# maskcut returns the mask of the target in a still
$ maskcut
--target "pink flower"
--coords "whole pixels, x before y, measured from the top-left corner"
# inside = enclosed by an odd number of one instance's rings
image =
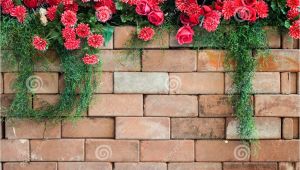
[[[205,17],[203,23],[203,28],[209,32],[212,32],[216,30],[220,22],[221,15],[220,14],[218,11],[212,11],[205,15]]]
[[[10,13],[11,16],[16,17],[19,22],[22,23],[23,23],[26,17],[26,8],[22,5],[18,6],[17,6],[12,9]]]
[[[73,0],[62,0],[63,5],[70,5],[74,3]]]
[[[61,17],[61,21],[63,25],[67,27],[71,27],[75,25],[77,21],[77,18],[76,13],[70,10],[68,10],[64,12]]]
[[[80,46],[80,39],[67,39],[64,44],[65,48],[68,50],[74,50],[79,48]]]
[[[298,0],[287,0],[287,6],[291,8],[296,8],[300,6],[300,1]]]
[[[289,28],[289,34],[292,38],[296,39],[300,39],[300,19],[298,20],[293,22],[292,26]]]
[[[148,18],[149,22],[156,26],[162,25],[164,21],[164,13],[160,10],[155,10],[153,11],[148,14]]]
[[[257,2],[255,6],[257,14],[260,18],[266,18],[268,15],[268,7],[267,3],[262,0],[261,0]]]
[[[61,0],[46,0],[46,1],[50,6],[54,6],[55,5],[56,6],[60,4],[61,2]]]
[[[92,47],[97,48],[101,47],[104,43],[104,39],[102,35],[98,34],[92,34],[94,35],[90,35],[87,40],[88,41],[88,45]]]
[[[43,39],[38,36],[34,36],[33,38],[32,45],[33,45],[35,49],[42,51],[45,51],[47,47],[47,41]]]
[[[154,29],[150,27],[145,27],[141,29],[138,35],[138,38],[144,41],[147,41],[152,40],[153,37],[155,33]]]
[[[46,13],[47,18],[51,21],[55,20],[56,16],[57,6],[52,6],[47,9],[47,15]]]
[[[135,5],[136,4],[138,0],[121,0],[121,2],[128,4],[131,6]]]
[[[224,1],[223,7],[222,9],[222,13],[224,17],[224,19],[228,20],[233,16],[235,15],[236,9],[236,5],[233,1],[229,0],[225,1]]]
[[[112,12],[107,6],[103,6],[98,8],[97,7],[96,16],[98,20],[99,21],[104,23],[108,21],[110,18],[111,20],[112,15]]]
[[[295,18],[300,14],[298,8],[292,8],[288,11],[287,16],[289,20],[293,20]]]
[[[193,29],[189,26],[185,26],[181,27],[178,31],[176,35],[176,38],[178,42],[180,45],[185,44],[187,44],[192,43],[193,39],[194,33]]]
[[[199,20],[198,18],[193,16],[189,16],[183,13],[180,14],[180,19],[181,23],[185,25],[189,25],[193,27],[194,26],[199,24]]]
[[[81,23],[80,25],[79,23],[76,29],[76,32],[79,37],[84,38],[88,37],[90,33],[90,28],[88,24],[85,24]]]
[[[74,28],[69,27],[65,27],[62,31],[62,37],[67,40],[70,39],[76,39],[76,34]]]
[[[65,11],[70,10],[76,13],[78,10],[78,4],[74,2],[73,4],[68,4],[64,6],[64,10],[67,10]]]
[[[137,2],[135,10],[137,14],[142,15],[146,15],[151,11],[151,7],[147,0],[141,0]]]
[[[93,65],[98,63],[99,61],[98,57],[96,56],[98,55],[92,55],[86,54],[82,59],[85,64]]]
[[[5,14],[9,14],[12,10],[14,8],[14,4],[12,0],[3,0],[1,4],[2,9],[2,13]]]

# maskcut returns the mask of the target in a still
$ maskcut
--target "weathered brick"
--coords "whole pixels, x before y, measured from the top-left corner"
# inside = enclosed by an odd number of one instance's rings
[[[281,93],[284,94],[292,94],[290,93],[294,94],[297,93],[297,77],[296,73],[287,72],[283,72],[282,74],[281,72]]]
[[[143,114],[143,96],[138,94],[134,95],[120,94],[121,95],[111,94],[103,94],[101,95],[94,95],[94,98],[89,108],[89,116],[142,116]]]
[[[21,140],[2,140],[0,141],[1,145],[0,146],[1,148],[0,161],[6,162],[7,161],[29,161],[29,141],[24,139],[19,139]]]
[[[116,138],[119,139],[170,139],[170,119],[168,118],[154,117],[117,117],[116,120]]]
[[[97,86],[95,90],[95,93],[112,93],[113,91],[113,73],[107,72],[102,72],[104,73],[99,73],[95,75],[96,77]]]
[[[258,68],[256,68],[260,71],[272,71],[291,72],[299,72],[300,70],[300,56],[299,54],[300,50],[298,49],[288,49],[284,50],[280,49],[272,49],[271,51],[270,49],[270,53],[269,57],[259,57],[258,61],[259,63]]]
[[[282,132],[283,130],[282,135],[284,139],[293,139],[293,134],[294,136],[293,130],[294,128],[293,123],[293,119],[291,118],[283,118],[283,122],[282,127],[283,125]]]
[[[4,163],[3,166],[3,170],[57,170],[57,166],[55,162],[31,162],[27,163],[23,162],[21,163]]]
[[[223,170],[277,170],[277,163],[267,163],[251,162],[244,163],[230,162],[225,162],[223,165]]]
[[[293,118],[293,138],[296,139],[300,139],[299,134],[300,126],[299,122],[300,118]]]
[[[273,116],[292,117],[300,117],[299,108],[300,95],[256,95],[255,98],[255,115],[258,116]]]
[[[190,140],[166,140],[164,141],[141,141],[141,156],[140,160],[143,161],[164,162],[180,162],[193,161],[194,159],[194,141]]]
[[[48,50],[44,52],[39,52],[36,56],[35,54],[35,58],[33,58],[34,62],[34,71],[49,71],[58,72],[62,71],[61,67],[60,66],[60,60],[58,55],[56,51],[54,50]]]
[[[200,95],[199,98],[199,116],[202,117],[227,117],[232,116],[233,112],[233,108],[230,102],[230,97],[226,95]]]
[[[220,163],[201,162],[194,162],[190,163],[169,163],[168,166],[168,170],[222,170],[222,164]]]
[[[0,102],[1,100],[0,104],[1,108],[0,110],[1,116],[5,116],[5,112],[8,108],[9,109],[10,106],[14,99],[14,95],[12,94],[0,94]],[[29,106],[31,103],[30,101]]]
[[[57,103],[59,99],[59,95],[36,95],[33,100],[33,108],[36,109],[40,109],[46,106],[53,105],[57,104]]]
[[[49,121],[45,122],[40,122],[32,120],[26,119],[14,119],[10,120],[5,121],[5,134],[6,138],[11,139],[20,139],[24,138],[28,139],[45,138],[60,138],[61,134],[61,125],[59,122],[55,123]]]
[[[142,45],[140,46],[130,47],[130,43],[129,43],[136,30],[135,27],[129,26],[124,26],[120,27],[115,27],[114,38],[114,48],[140,48],[144,47]],[[146,45],[145,44],[145,48],[168,48],[169,46],[169,40],[168,36],[169,36],[168,32],[163,32],[159,37]]]
[[[114,120],[110,118],[83,118],[74,123],[75,122],[70,122],[68,121],[63,123],[62,130],[62,137],[103,137],[110,138],[114,137]]]
[[[288,33],[286,33],[282,35],[282,48],[285,49],[297,49],[299,44],[298,45],[298,40],[296,39],[292,39],[294,38],[290,37]]]
[[[142,65],[143,65],[142,70],[145,71],[156,71],[175,72],[189,72],[196,71],[197,67],[196,59],[197,57],[197,52],[194,50],[146,50],[143,52]]]
[[[140,71],[141,69],[141,57],[139,56],[130,56],[127,50],[102,50],[100,55],[102,59],[103,63],[102,67],[100,68],[104,71]]]
[[[293,163],[287,162],[280,162],[279,165],[279,170],[294,170],[294,167]]]
[[[31,152],[31,160],[34,161],[83,161],[84,159],[84,140],[82,139],[61,139],[57,140],[33,140],[30,142]]]
[[[111,163],[95,162],[58,162],[58,170],[112,170],[112,165]]]
[[[281,37],[278,30],[274,27],[264,27],[264,29],[266,32],[267,39],[268,45],[271,48],[280,48],[281,46]]]
[[[115,170],[167,170],[167,164],[165,163],[153,163],[141,162],[139,163],[115,163]]]
[[[225,119],[223,118],[172,118],[171,121],[171,125],[172,129],[171,134],[172,134],[172,138],[179,139],[210,139],[215,138],[213,139],[224,138],[225,136]]]
[[[198,53],[198,66],[197,71],[224,71],[224,64],[225,56],[226,54],[224,50],[200,50]]]
[[[256,72],[253,81],[253,87],[254,93],[280,93],[280,73],[272,72]],[[229,74],[225,74],[225,89],[226,93],[232,93],[233,91],[232,87],[233,81],[231,76],[230,73]]]
[[[197,96],[179,95],[147,95],[145,99],[145,116],[159,116],[180,117],[193,117],[198,115],[198,109]]]
[[[256,144],[252,144],[251,149],[252,153],[251,154],[251,161],[287,161],[292,162],[299,161],[300,157],[299,148],[300,150],[300,141],[298,140],[260,140],[259,145],[260,146],[258,151],[253,148],[258,147],[254,145]]]
[[[119,162],[131,162],[135,161],[135,162],[139,160],[139,142],[134,140],[111,140],[91,139],[87,139],[86,142],[86,160],[89,161],[98,161]]]
[[[204,161],[248,161],[250,158],[250,149],[248,146],[244,145],[239,141],[234,141],[214,140],[199,140],[197,141],[196,142],[196,160],[201,162]],[[241,155],[240,152],[244,152]]]
[[[261,139],[280,139],[281,137],[281,120],[280,118],[270,117],[256,117],[255,120],[255,126],[257,130],[257,134],[256,138]],[[229,139],[240,139],[238,131],[239,123],[237,120],[230,118],[228,119],[227,119],[226,138]]]
[[[170,73],[170,84],[169,82],[170,88],[170,93],[173,94],[223,94],[224,92],[224,74],[222,73]]]
[[[169,87],[168,89],[169,77],[167,73],[155,73],[135,72],[115,72],[114,75],[114,92],[117,93],[138,93],[149,94],[153,93],[164,94],[168,93]]]

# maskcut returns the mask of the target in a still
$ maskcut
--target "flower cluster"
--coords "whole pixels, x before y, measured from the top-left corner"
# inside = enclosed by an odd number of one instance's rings
[[[25,21],[27,13],[26,7],[24,5],[20,5],[16,6],[15,5],[13,1],[14,0],[1,0],[0,6],[2,10],[3,15],[4,14],[8,14],[13,17],[14,17],[21,23],[23,23]]]
[[[289,34],[292,38],[296,39],[300,39],[300,17],[299,19],[300,11],[300,1],[298,0],[287,0],[287,6],[289,7],[289,11],[287,13],[287,17],[292,23],[292,24],[289,28]]]

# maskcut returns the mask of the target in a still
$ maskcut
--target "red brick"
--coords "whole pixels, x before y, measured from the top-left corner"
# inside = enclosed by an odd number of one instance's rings
[[[224,71],[224,63],[226,54],[224,50],[200,50],[198,53],[198,67],[197,71]]]
[[[38,109],[42,108],[46,106],[53,105],[57,104],[59,99],[59,95],[36,95],[34,99],[33,100],[33,107],[34,109]]]
[[[264,29],[266,32],[267,39],[268,45],[271,48],[280,48],[281,46],[281,37],[278,30],[274,27],[264,27]]]
[[[298,45],[298,40],[294,39],[291,37],[290,37],[288,33],[286,33],[282,35],[282,48],[285,49],[297,49],[299,44]]]
[[[134,95],[120,94],[119,95],[113,94],[105,94],[101,95],[95,95],[91,105],[90,104],[89,111],[89,116],[142,116],[143,114],[143,96],[138,94]]]
[[[79,138],[86,137],[103,137],[110,138],[114,137],[114,120],[110,118],[83,118],[74,123],[75,122],[64,122],[62,128],[62,137],[81,137]]]
[[[286,72],[282,73],[281,74],[281,93],[284,94],[292,94],[290,93],[294,94],[297,93],[297,77],[296,73]]]
[[[58,169],[61,170],[112,170],[112,165],[111,163],[93,162],[59,162],[58,165]]]
[[[3,166],[3,170],[57,170],[57,166],[55,162],[31,162],[27,163],[23,162],[21,163],[4,163]]]
[[[258,147],[253,144],[250,149],[254,152],[251,153],[251,161],[291,161],[289,162],[299,161],[300,156],[299,149],[300,141],[298,140],[260,140],[259,145],[260,146],[258,151],[253,150],[253,148]]]
[[[1,148],[0,161],[6,162],[7,161],[29,161],[29,141],[24,139],[19,139],[21,140],[2,140],[0,141],[1,145],[0,146]]]
[[[256,95],[255,98],[255,115],[258,116],[273,116],[292,117],[300,117],[299,110],[299,102],[300,96],[298,95]]]
[[[195,162],[191,163],[169,163],[168,166],[168,170],[222,170],[222,164],[220,163],[200,162]]]
[[[280,162],[279,165],[279,170],[294,170],[294,167],[293,163],[287,162]]]
[[[87,139],[86,142],[86,160],[89,161],[98,161],[119,162],[133,162],[133,161],[137,162],[139,159],[139,142],[134,140],[111,140],[91,139]]]
[[[273,49],[269,51],[271,52],[270,53],[269,57],[260,57],[258,61],[259,61],[258,70],[261,71],[272,71],[291,72],[299,72],[300,70],[300,58],[299,54],[300,50],[296,49],[288,49],[284,50],[280,49]]]
[[[224,92],[224,74],[222,73],[170,73],[170,93],[173,94],[223,94]]]
[[[33,140],[30,142],[31,150],[31,160],[34,161],[83,161],[84,159],[84,140],[78,139],[61,139],[57,140]]]
[[[60,122],[58,122],[54,123],[49,121],[47,122],[40,122],[32,120],[26,119],[14,119],[12,120],[7,120],[5,123],[5,134],[6,138],[11,139],[20,139],[24,138],[28,139],[45,138],[60,138],[61,134],[61,126]]]
[[[116,120],[116,138],[119,139],[170,139],[170,119],[168,118],[154,117],[117,117]]]
[[[299,132],[300,128],[299,123],[299,118],[293,118],[293,138],[295,139],[299,139]]]
[[[167,170],[167,164],[165,163],[147,163],[141,162],[139,163],[115,163],[115,170]]]
[[[169,46],[169,40],[168,36],[169,36],[168,32],[164,32],[160,35],[156,35],[157,37],[158,38],[154,40],[144,46],[130,47],[130,45],[129,43],[136,30],[135,27],[131,26],[124,26],[120,27],[115,27],[114,38],[114,48],[140,48],[144,47],[149,48],[168,48]]]
[[[163,141],[141,141],[141,161],[165,162],[180,162],[193,161],[194,159],[194,141],[190,140],[165,140]]]
[[[197,67],[196,59],[197,57],[197,52],[194,50],[146,50],[143,52],[142,65],[143,65],[142,70],[145,71],[156,71],[175,72],[189,72],[196,71]]]
[[[282,131],[282,135],[284,139],[293,139],[293,134],[294,136],[293,130],[294,128],[293,123],[293,119],[291,118],[283,118],[283,120],[282,127],[283,125]]]
[[[197,141],[196,142],[196,160],[201,162],[206,161],[248,161],[250,157],[250,149],[248,146],[244,145],[239,141],[234,141],[214,140],[199,140]]]
[[[223,166],[223,170],[277,170],[277,163],[267,163],[251,162],[243,163],[229,162],[225,162]]]
[[[99,73],[95,74],[96,78],[97,86],[95,90],[95,93],[113,93],[113,73],[107,72],[102,72],[104,73]]]
[[[140,71],[141,69],[141,57],[139,56],[129,56],[128,51],[124,50],[102,50],[100,55],[102,59],[103,63],[102,67],[100,68],[104,71]]]
[[[145,99],[145,116],[158,116],[179,117],[193,117],[198,115],[198,109],[197,96],[179,95],[147,95]]]
[[[202,117],[227,117],[232,116],[233,112],[233,108],[230,102],[230,97],[225,95],[200,95],[199,98],[199,116]]]
[[[61,67],[60,66],[60,57],[55,50],[48,50],[44,52],[40,52],[35,56],[37,57],[33,58],[34,62],[34,71],[49,71],[58,72],[62,71]]]
[[[224,138],[225,136],[225,119],[221,118],[172,118],[171,121],[171,125],[172,129],[171,134],[172,134],[172,138],[179,139],[212,139]]]

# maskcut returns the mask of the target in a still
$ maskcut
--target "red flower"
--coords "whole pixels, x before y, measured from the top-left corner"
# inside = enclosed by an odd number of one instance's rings
[[[98,57],[96,56],[98,55],[92,55],[86,54],[82,59],[85,64],[91,64],[89,65],[97,64],[99,61]]]
[[[78,4],[74,2],[73,4],[68,4],[64,6],[64,10],[67,11],[68,10],[72,11],[76,13],[78,10]]]
[[[300,1],[298,0],[287,0],[287,6],[291,8],[296,8],[300,6]]]
[[[46,13],[47,18],[51,21],[55,20],[56,16],[57,6],[51,6],[53,7],[49,7],[47,10],[47,15]]]
[[[38,0],[23,0],[24,5],[29,8],[37,8],[38,4]]]
[[[14,8],[14,4],[12,0],[3,0],[2,4],[1,2],[2,12],[4,14],[9,14],[12,10]]]
[[[195,3],[197,6],[197,1],[195,0],[176,0],[175,3],[175,4],[177,8],[178,9],[182,12],[185,12],[190,5],[194,5]]]
[[[255,6],[257,14],[260,18],[266,18],[268,15],[268,7],[267,3],[261,0],[262,1],[258,1]]]
[[[110,18],[111,20],[112,15],[112,12],[107,6],[103,6],[98,8],[97,7],[96,16],[98,20],[99,21],[104,23],[108,21]]]
[[[137,2],[135,10],[137,14],[142,15],[146,15],[151,12],[151,7],[147,0],[141,0]]]
[[[61,0],[47,0],[47,2],[50,6],[54,6],[55,5],[56,6],[60,4],[61,2]]]
[[[98,48],[102,46],[104,42],[104,39],[102,35],[98,34],[92,34],[94,35],[90,35],[87,40],[88,40],[88,45],[95,48]]]
[[[145,27],[141,29],[138,35],[138,38],[144,41],[147,41],[152,40],[153,37],[155,33],[154,29],[150,27]]]
[[[233,16],[235,15],[236,9],[237,8],[235,3],[233,1],[229,0],[225,1],[224,2],[222,12],[222,13],[224,17],[224,19],[228,20]]]
[[[66,27],[62,30],[62,37],[67,40],[70,39],[76,39],[76,34],[74,28]]]
[[[67,39],[64,44],[65,48],[68,50],[74,50],[79,48],[80,46],[80,39]]]
[[[238,7],[236,10],[236,18],[237,20],[246,21],[254,22],[256,19],[256,12],[254,8],[246,6],[241,6],[243,7]]]
[[[79,37],[84,38],[88,37],[90,33],[90,28],[88,24],[85,24],[81,23],[80,25],[79,23],[76,29],[76,32]]]
[[[245,6],[249,6],[252,7],[256,4],[257,0],[239,0],[241,1],[241,5]]]
[[[212,32],[216,30],[220,22],[220,20],[221,16],[219,12],[215,11],[211,11],[210,13],[206,14],[203,22],[203,28],[209,32]]]
[[[300,19],[298,20],[293,22],[292,26],[289,28],[289,34],[292,38],[296,39],[300,39]]]
[[[155,25],[155,26],[159,26],[159,25],[163,24],[164,20],[164,13],[160,10],[156,10],[154,11],[153,11],[148,14],[148,18],[149,22]]]
[[[194,33],[193,29],[189,26],[185,26],[181,27],[178,31],[176,35],[176,38],[178,42],[180,45],[185,44],[187,44],[192,43],[193,39]]]
[[[116,13],[116,8],[115,4],[113,0],[98,0],[95,4],[95,9],[97,10],[99,7],[106,6],[111,10],[113,14]]]
[[[194,26],[199,24],[199,20],[198,17],[190,16],[190,17],[187,15],[183,13],[181,13],[180,16],[180,20],[182,24],[187,25]]]
[[[61,17],[61,21],[64,26],[69,27],[74,26],[76,24],[77,20],[77,18],[76,13],[70,10],[68,10],[64,12]]]
[[[221,11],[222,11],[223,5],[223,0],[217,0],[216,2],[215,0],[214,6],[216,10]]]
[[[35,49],[42,51],[45,51],[47,47],[47,41],[43,39],[38,36],[34,36],[33,39],[32,43]]]
[[[202,8],[197,3],[193,3],[189,5],[188,5],[185,11],[184,11],[187,15],[195,17],[197,17],[197,18],[201,16],[201,14],[202,16],[204,12]]]
[[[18,6],[17,6],[12,9],[10,13],[11,16],[16,17],[19,22],[22,23],[23,23],[26,17],[26,8],[22,5]]]
[[[292,8],[288,11],[287,16],[289,20],[291,20],[297,17],[297,15],[298,17],[300,13],[299,12],[298,8]]]
[[[73,0],[62,0],[63,5],[72,5],[74,3]]]
[[[131,6],[135,5],[136,4],[138,0],[121,0],[121,2],[128,4]]]

